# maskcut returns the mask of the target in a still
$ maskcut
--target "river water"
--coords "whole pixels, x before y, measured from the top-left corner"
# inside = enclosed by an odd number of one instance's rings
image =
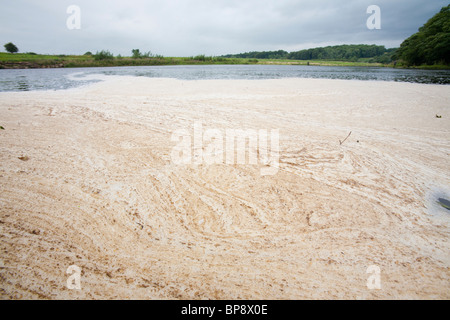
[[[0,69],[0,91],[60,90],[77,87],[105,79],[109,76],[132,76],[170,78],[189,80],[212,79],[268,79],[291,78],[319,78],[408,82],[432,84],[450,84],[450,70],[427,70],[399,69],[376,67],[342,67],[320,66],[276,65],[191,65],[187,66],[150,66],[128,67],[80,68],[22,69]]]

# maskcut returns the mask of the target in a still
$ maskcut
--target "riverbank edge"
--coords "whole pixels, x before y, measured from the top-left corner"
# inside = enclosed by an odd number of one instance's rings
[[[194,58],[182,57],[158,57],[135,59],[126,57],[102,60],[95,60],[91,57],[77,56],[38,56],[28,59],[18,59],[17,55],[13,55],[15,59],[0,59],[0,69],[32,69],[55,68],[81,68],[104,67],[150,66],[192,65],[282,65],[327,66],[362,67],[384,67],[408,69],[449,70],[450,66],[440,65],[427,65],[410,67],[392,63],[388,64],[365,62],[361,62],[318,60],[296,60],[274,59],[257,59],[235,58],[220,58],[211,57],[210,59],[198,60]]]

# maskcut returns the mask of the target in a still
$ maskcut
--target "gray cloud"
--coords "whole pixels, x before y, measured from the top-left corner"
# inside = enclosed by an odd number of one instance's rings
[[[3,44],[10,41],[14,42],[22,52],[31,51],[40,53],[81,54],[87,51],[109,50],[115,54],[130,55],[133,48],[169,56],[186,56],[200,54],[217,55],[257,50],[274,50],[283,49],[289,51],[324,45],[359,43],[374,43],[390,47],[399,46],[404,39],[412,34],[442,7],[448,4],[446,0],[341,0],[315,0],[311,1],[291,0],[154,0],[150,1],[138,0],[118,1],[56,0],[36,1],[14,0],[2,5],[0,16],[0,40]],[[381,7],[381,30],[368,30],[366,26],[367,15],[366,10],[371,3]],[[73,4],[81,8],[81,30],[67,30],[66,21],[69,16],[66,12],[67,7]]]

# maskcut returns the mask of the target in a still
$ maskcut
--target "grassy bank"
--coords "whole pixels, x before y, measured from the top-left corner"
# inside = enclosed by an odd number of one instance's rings
[[[258,62],[251,59],[226,58],[218,57],[207,57],[203,55],[192,57],[160,57],[162,56],[152,57],[135,58],[127,57],[113,57],[105,59],[96,59],[95,55],[45,55],[25,53],[18,53],[14,54],[8,53],[0,53],[0,68],[6,69],[17,68],[65,68],[88,67],[101,67],[124,66],[147,66],[170,65],[216,64],[253,64]]]
[[[0,53],[0,68],[6,69],[17,68],[65,68],[88,67],[136,66],[184,65],[239,64],[285,65],[303,65],[326,66],[384,66],[379,63],[353,62],[339,61],[315,60],[308,61],[302,60],[280,59],[258,59],[236,58],[212,57],[201,55],[190,57],[163,57],[159,56],[155,57],[134,58],[128,57],[114,57],[106,59],[96,59],[94,55],[44,55],[29,53],[18,53],[14,54],[8,53]]]
[[[232,64],[250,64],[273,65],[300,65],[323,66],[349,66],[372,67],[394,67],[393,63],[387,64],[360,61],[356,62],[327,60],[308,60],[274,59],[258,59],[236,58],[212,57],[201,55],[193,57],[162,57],[162,56],[138,58],[126,57],[113,57],[106,59],[96,59],[95,55],[45,55],[30,53],[0,53],[0,69],[56,68],[98,67],[131,66],[152,66],[175,65],[191,65]],[[449,69],[449,66],[441,65],[435,65],[429,66],[425,65],[414,68],[429,69]],[[405,66],[398,64],[395,67],[404,68]]]

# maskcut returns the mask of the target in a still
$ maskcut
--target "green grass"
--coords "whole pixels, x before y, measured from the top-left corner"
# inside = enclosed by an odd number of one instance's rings
[[[43,55],[39,54],[19,53],[15,53],[15,54],[0,52],[0,62],[15,61],[19,61],[32,62],[36,61],[55,60],[59,61],[68,60],[87,60],[91,56],[68,55]]]
[[[388,64],[376,63],[361,59],[355,62],[347,61],[315,60],[266,59],[236,58],[212,57],[211,56],[199,55],[191,57],[164,57],[160,56],[136,58],[128,57],[115,57],[101,60],[95,59],[95,55],[45,55],[29,53],[15,53],[15,54],[0,52],[0,68],[36,68],[59,67],[71,68],[82,67],[101,67],[124,66],[150,66],[173,65],[191,65],[232,64],[284,65],[298,65],[327,66],[394,67],[392,63]],[[430,69],[449,69],[449,66],[435,65],[431,66],[421,66],[413,68]],[[407,66],[399,63],[395,67],[406,68]]]
[[[67,63],[82,64],[88,64],[93,60],[92,56],[64,55],[46,55],[23,53],[18,53],[14,54],[8,53],[0,53],[0,68],[22,67],[33,68],[37,68],[54,67],[61,66],[65,67]]]
[[[8,53],[0,53],[0,68],[23,67],[36,68],[53,66],[72,67],[97,67],[120,66],[142,66],[165,65],[179,65],[202,64],[250,64],[258,62],[251,59],[243,59],[216,57],[209,57],[204,55],[200,55],[193,57],[164,57],[160,56],[139,58],[125,57],[115,57],[107,59],[95,59],[95,55],[44,55],[21,53],[14,54]]]

